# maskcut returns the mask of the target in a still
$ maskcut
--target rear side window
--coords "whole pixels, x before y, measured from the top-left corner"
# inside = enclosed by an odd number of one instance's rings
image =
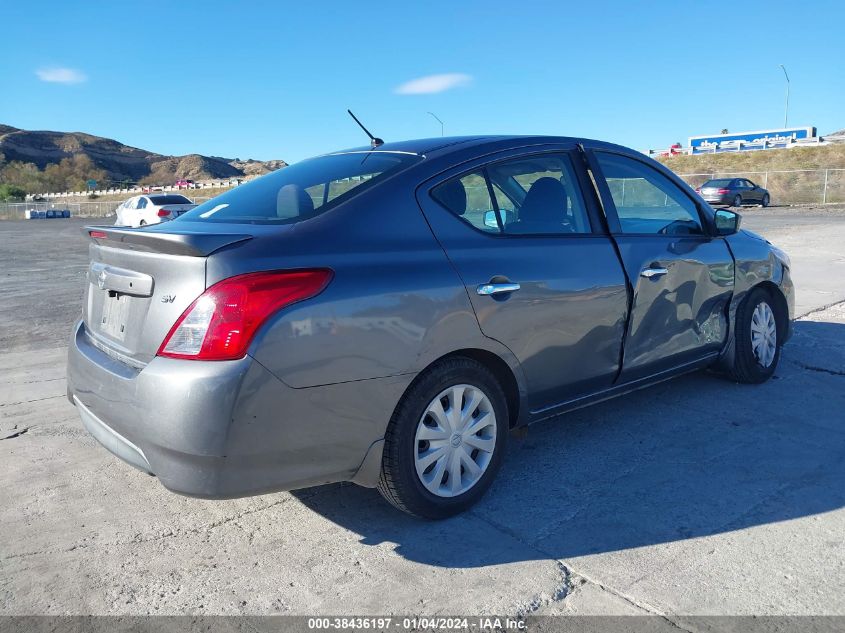
[[[612,197],[623,233],[639,234],[686,235],[699,235],[703,232],[696,205],[677,185],[655,169],[637,160],[616,154],[596,152],[596,156]]]
[[[466,222],[480,230],[491,233],[499,233],[500,229],[495,210],[490,197],[486,179],[483,172],[475,172],[448,181],[436,187],[432,192],[434,199]]]
[[[421,156],[392,152],[365,151],[323,156],[305,160],[252,181],[206,202],[179,217],[177,221],[188,221],[238,223],[293,223],[321,214],[362,190],[372,186],[381,180],[422,160]]]
[[[484,169],[445,182],[432,190],[433,198],[470,225],[485,232],[509,235],[563,235],[592,232],[581,193],[569,156],[565,154],[542,154],[491,164]]]

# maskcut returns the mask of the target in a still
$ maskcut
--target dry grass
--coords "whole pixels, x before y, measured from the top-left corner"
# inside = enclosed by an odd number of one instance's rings
[[[845,168],[845,143],[815,147],[798,147],[786,149],[741,152],[660,157],[658,160],[677,173],[745,172],[783,170]]]
[[[845,169],[845,145],[839,144],[815,147],[798,147],[788,149],[663,157],[657,159],[678,174],[697,174],[693,176],[685,176],[685,180],[693,186],[698,186],[711,177],[719,177],[727,174],[745,177],[770,190],[773,204],[793,204],[831,202],[845,202],[845,171],[829,171],[827,175],[827,193],[823,195],[825,187],[825,170]],[[780,173],[793,170],[811,170],[802,172]],[[766,176],[762,172],[769,172]]]

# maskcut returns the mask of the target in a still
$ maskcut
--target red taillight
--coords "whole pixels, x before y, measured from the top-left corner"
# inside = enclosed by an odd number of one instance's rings
[[[102,231],[91,230],[93,231],[89,231],[89,235],[91,238],[98,239],[106,239],[108,234]]]
[[[170,215],[171,215],[171,211],[167,209],[160,209],[157,213],[158,217],[166,217]]]
[[[719,194],[726,194],[730,193],[730,190],[725,188],[721,188],[717,190],[718,195]]]
[[[700,193],[701,192],[701,188],[700,187],[696,187],[695,190],[696,193]]]
[[[324,269],[251,273],[229,278],[211,286],[186,309],[168,333],[156,354],[171,358],[205,360],[231,360],[243,357],[257,330],[273,313],[296,302],[311,298],[322,292],[331,280],[332,271]]]

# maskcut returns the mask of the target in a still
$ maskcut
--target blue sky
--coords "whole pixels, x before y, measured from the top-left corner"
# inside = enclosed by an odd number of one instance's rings
[[[427,113],[431,111],[445,121],[447,134],[503,133],[573,135],[600,138],[639,148],[664,147],[695,134],[775,128],[783,124],[785,80],[778,64],[786,64],[791,80],[790,125],[817,125],[821,134],[845,127],[845,5],[841,2],[695,2],[680,0],[643,2],[472,2],[145,2],[82,3],[6,1],[0,47],[0,122],[23,128],[89,132],[165,154],[198,153],[228,157],[295,160],[335,149],[361,144],[366,140],[345,113],[348,106],[379,136],[389,140],[440,135],[440,125]]]

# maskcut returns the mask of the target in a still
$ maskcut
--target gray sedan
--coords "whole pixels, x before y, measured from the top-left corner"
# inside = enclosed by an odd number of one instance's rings
[[[740,216],[727,209],[715,211],[673,173],[640,153],[612,144],[568,137],[451,137],[391,143],[329,154],[300,162],[221,195],[167,223],[143,228],[88,227],[90,263],[83,313],[71,336],[67,391],[89,432],[112,452],[180,494],[208,498],[239,497],[346,480],[377,489],[396,507],[419,517],[440,518],[465,510],[487,490],[501,463],[511,430],[692,371],[711,368],[740,383],[758,383],[771,378],[791,329],[794,301],[788,256],[762,238],[739,228]]]
[[[771,199],[768,190],[744,178],[726,178],[709,180],[696,189],[705,201],[712,204],[727,205],[735,207],[740,207],[746,204],[753,204],[768,207]]]

